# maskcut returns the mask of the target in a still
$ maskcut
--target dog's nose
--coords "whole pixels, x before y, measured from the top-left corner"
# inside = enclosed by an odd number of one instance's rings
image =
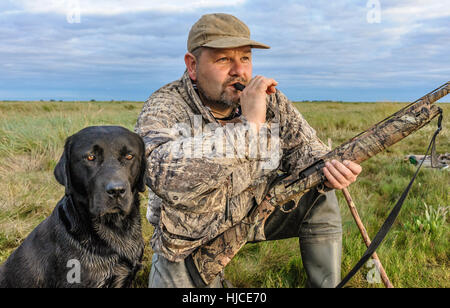
[[[126,191],[124,183],[116,182],[111,182],[106,185],[106,191],[108,195],[115,198],[122,197],[123,197]]]

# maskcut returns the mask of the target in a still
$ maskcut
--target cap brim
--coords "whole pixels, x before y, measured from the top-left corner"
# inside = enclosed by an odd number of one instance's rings
[[[250,46],[253,48],[270,49],[270,46],[251,40],[247,38],[235,37],[230,37],[226,38],[223,38],[215,40],[212,41],[202,45],[203,47],[218,48],[234,48],[246,46]]]

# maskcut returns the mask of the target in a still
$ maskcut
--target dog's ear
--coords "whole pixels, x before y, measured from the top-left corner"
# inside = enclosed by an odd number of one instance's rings
[[[141,160],[141,164],[140,168],[138,181],[137,184],[137,188],[139,192],[145,192],[146,188],[146,178],[147,164],[147,160],[145,152],[145,145],[142,139],[141,140],[141,149],[142,153]]]
[[[70,171],[69,164],[70,160],[71,138],[72,137],[70,137],[66,139],[66,140],[64,148],[64,151],[59,161],[54,170],[54,175],[56,179],[61,185],[65,186],[65,191],[67,196],[70,192]]]

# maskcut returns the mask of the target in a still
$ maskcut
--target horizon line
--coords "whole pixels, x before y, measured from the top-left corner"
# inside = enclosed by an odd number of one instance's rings
[[[111,102],[109,103],[120,102],[145,103],[146,100],[123,100],[125,99],[117,100],[113,99],[109,100],[98,100],[94,99],[86,100],[71,100],[55,99],[45,100],[41,99],[37,100],[31,100],[9,99],[0,99],[0,102],[51,102],[55,103],[62,102],[102,102],[104,103]],[[290,100],[291,102],[296,103],[319,103],[323,102],[346,103],[412,103],[412,101],[383,100],[375,101],[369,101],[357,100],[353,101],[347,100],[334,100],[325,99],[321,100]],[[434,103],[450,103],[450,101],[437,101]]]

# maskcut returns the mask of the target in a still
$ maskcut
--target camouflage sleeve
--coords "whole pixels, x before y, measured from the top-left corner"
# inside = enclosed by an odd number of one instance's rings
[[[297,109],[285,95],[278,91],[276,94],[277,104],[276,108],[279,108],[280,120],[280,136],[283,155],[281,166],[282,171],[286,171],[299,170],[311,163],[317,158],[329,152],[329,148],[317,137],[316,132],[308,123]]]
[[[185,103],[176,97],[168,97],[160,96],[156,93],[145,103],[134,130],[144,139],[148,164],[147,184],[159,197],[172,204],[182,204],[187,207],[195,206],[200,198],[204,197],[224,183],[231,174],[236,166],[250,160],[246,155],[237,155],[233,150],[230,154],[229,139],[240,134],[246,134],[246,129],[241,125],[235,125],[231,128],[224,128],[222,136],[215,130],[205,130],[200,134],[192,134],[191,127],[193,120],[186,108]],[[226,153],[217,145],[219,138],[226,147]],[[210,149],[209,153],[205,153],[205,149]]]

